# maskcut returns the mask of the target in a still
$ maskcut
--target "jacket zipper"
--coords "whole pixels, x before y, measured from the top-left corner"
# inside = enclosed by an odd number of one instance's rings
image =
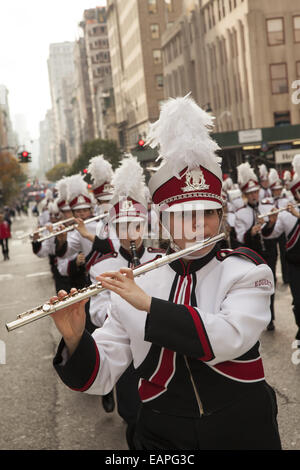
[[[194,392],[198,406],[200,416],[201,418],[204,414],[204,410],[203,405],[201,400],[197,389],[194,381],[188,361],[185,355],[184,356],[185,362],[188,370],[189,372],[190,378],[194,391]]]

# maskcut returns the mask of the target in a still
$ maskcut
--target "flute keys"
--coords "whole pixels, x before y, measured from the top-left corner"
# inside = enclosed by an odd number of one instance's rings
[[[43,312],[48,313],[51,309],[51,305],[49,304],[44,304],[42,307]]]

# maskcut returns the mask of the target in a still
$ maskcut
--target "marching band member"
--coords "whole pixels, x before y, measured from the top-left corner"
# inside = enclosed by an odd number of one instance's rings
[[[259,168],[259,175],[260,187],[261,185],[259,192],[259,201],[268,198],[272,196],[271,191],[269,187],[269,177],[268,170],[265,164],[261,164],[258,168]]]
[[[284,233],[286,237],[286,258],[289,281],[290,288],[293,300],[293,310],[298,331],[295,338],[300,341],[300,254],[300,215],[298,210],[289,202],[287,209],[275,215],[269,217],[268,223],[263,230],[264,237],[275,238]],[[290,183],[289,187],[296,201],[300,202],[300,154],[294,157],[293,161],[294,175],[293,179]]]
[[[89,270],[92,283],[97,283],[97,276],[106,271],[117,271],[125,266],[130,267],[148,262],[161,255],[160,250],[154,250],[150,247],[146,248],[143,241],[143,235],[147,225],[147,201],[145,197],[145,186],[143,170],[136,158],[131,155],[126,155],[120,166],[116,171],[113,180],[114,189],[109,218],[109,226],[113,225],[120,241],[120,247],[118,251],[104,256]],[[124,419],[127,424],[126,437],[129,449],[134,449],[133,437],[138,413],[140,406],[140,401],[138,393],[138,376],[131,363],[116,384],[116,394],[119,415]],[[90,309],[91,319],[98,327],[102,327],[106,318],[109,314],[111,303],[111,291],[105,291],[91,298]],[[134,248],[130,246],[134,241]]]
[[[52,191],[48,188],[45,193],[45,197],[44,198],[41,202],[41,207],[42,211],[39,216],[38,219],[38,224],[41,228],[42,227],[48,224],[50,220],[50,217],[48,208],[48,204],[54,200]]]
[[[267,199],[259,201],[259,186],[255,172],[250,166],[248,162],[240,164],[237,168],[238,174],[238,180],[242,192],[248,203],[236,212],[235,227],[238,241],[242,244],[258,253],[266,262],[272,270],[275,282],[276,284],[276,267],[277,255],[276,242],[272,240],[265,240],[261,232],[264,220],[259,220],[258,216],[271,210],[272,206],[272,201]],[[271,331],[275,329],[274,322],[275,317],[274,306],[274,293],[271,297],[271,311],[272,317],[267,329]]]
[[[287,195],[283,193],[283,185],[275,168],[271,168],[269,172],[269,182],[274,206],[277,210],[287,206],[289,202]],[[288,277],[286,261],[286,238],[284,232],[281,236],[276,239],[276,245],[278,245],[280,254],[280,259],[282,276],[282,280],[284,284],[288,284]]]
[[[284,181],[283,196],[284,196],[288,198],[290,202],[294,203],[295,201],[295,200],[291,191],[288,189],[292,180],[291,172],[289,170],[285,170],[283,173],[283,183]]]
[[[270,320],[270,296],[274,290],[272,272],[261,257],[247,248],[221,251],[216,246],[206,246],[197,253],[174,262],[135,280],[131,268],[101,274],[98,278],[112,293],[111,311],[103,326],[91,335],[84,330],[84,300],[51,315],[63,337],[54,360],[55,369],[63,381],[71,388],[93,394],[102,394],[111,389],[132,361],[140,379],[139,392],[142,403],[135,434],[135,446],[139,449],[281,449],[276,419],[276,398],[273,390],[265,380],[262,361],[259,352],[259,337]],[[151,146],[158,147],[165,163],[150,180],[149,187],[154,204],[159,208],[161,219],[170,235],[172,250],[179,250],[200,240],[212,237],[219,232],[222,216],[222,178],[220,159],[216,157],[217,145],[210,137],[213,118],[188,97],[168,100],[162,107],[159,120],[151,125],[149,139]]]
[[[57,264],[56,249],[56,244],[55,237],[49,238],[43,241],[38,241],[38,239],[41,235],[38,231],[33,235],[32,248],[34,254],[41,258],[48,257],[51,270],[55,284],[55,289],[57,293],[62,289],[68,292],[71,287],[67,276],[62,275],[59,271]],[[45,233],[52,233],[52,225],[60,220],[61,214],[56,201],[48,202],[47,208],[49,215],[49,224],[45,226],[48,227],[48,232]]]

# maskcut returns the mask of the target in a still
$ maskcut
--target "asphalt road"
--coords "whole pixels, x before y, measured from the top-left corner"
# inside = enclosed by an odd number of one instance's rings
[[[126,450],[127,446],[124,438],[125,426],[115,410],[111,415],[104,412],[100,397],[74,392],[63,385],[53,369],[52,360],[60,338],[54,326],[52,319],[48,317],[8,333],[5,327],[6,323],[16,319],[18,314],[43,303],[55,293],[48,261],[33,255],[30,243],[17,240],[17,236],[32,229],[37,221],[31,216],[22,216],[13,222],[13,238],[10,242],[10,260],[4,262],[0,251],[0,372],[1,376],[0,427],[0,450]],[[300,357],[293,343],[296,331],[291,305],[289,287],[282,284],[281,279],[280,268],[278,268],[278,282],[275,300],[276,313],[275,332],[263,332],[261,340],[261,349],[267,381],[275,388],[279,408],[278,419],[283,450],[300,450]]]

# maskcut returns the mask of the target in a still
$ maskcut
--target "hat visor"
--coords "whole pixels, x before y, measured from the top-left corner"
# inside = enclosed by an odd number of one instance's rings
[[[261,190],[260,189],[260,187],[259,186],[255,186],[255,187],[250,188],[245,191],[245,195],[246,194],[253,192]]]
[[[112,194],[109,194],[100,196],[97,197],[96,195],[96,199],[99,201],[107,201],[111,200],[113,195]]]
[[[87,204],[88,203],[84,204],[81,204],[74,206],[71,208],[72,210],[87,209],[91,209],[92,205],[91,204]]]
[[[173,205],[165,208],[161,208],[162,211],[169,212],[178,212],[191,211],[195,210],[202,211],[206,210],[219,209],[223,207],[221,203],[215,201],[205,200],[197,200],[193,201],[189,201],[176,204]]]

